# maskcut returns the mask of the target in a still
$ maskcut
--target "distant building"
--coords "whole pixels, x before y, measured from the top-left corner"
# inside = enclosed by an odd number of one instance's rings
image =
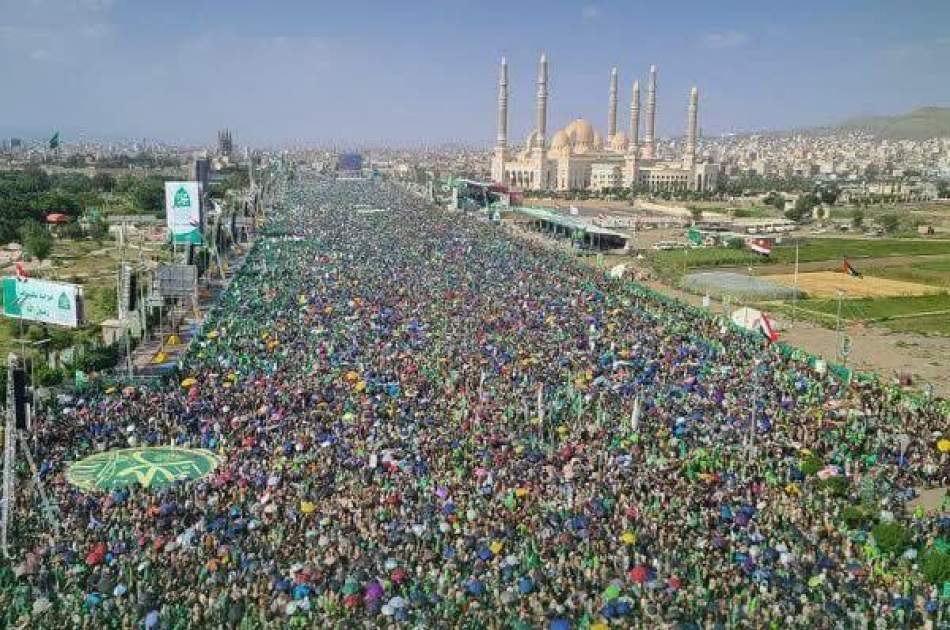
[[[200,182],[203,186],[203,190],[208,190],[208,186],[211,167],[210,160],[206,157],[200,157],[194,159],[192,177],[194,181]]]
[[[689,100],[687,137],[683,154],[680,160],[661,160],[658,155],[655,130],[656,108],[656,67],[651,67],[646,111],[645,132],[642,145],[639,140],[640,114],[640,93],[638,81],[633,83],[629,135],[617,129],[618,85],[617,68],[611,70],[607,135],[603,138],[586,119],[578,118],[554,134],[549,144],[546,137],[547,124],[548,68],[546,56],[542,54],[539,66],[535,129],[530,133],[522,150],[510,149],[508,143],[508,71],[506,59],[502,59],[498,101],[498,136],[491,162],[491,178],[498,183],[527,190],[600,190],[605,188],[641,186],[653,191],[670,190],[711,190],[717,185],[719,165],[697,159],[698,137],[698,89],[693,87]]]
[[[218,156],[222,157],[231,158],[233,153],[233,141],[232,132],[228,129],[224,129],[218,132]]]
[[[337,156],[336,170],[340,176],[349,177],[357,177],[361,174],[363,166],[363,156],[357,153],[344,153]]]

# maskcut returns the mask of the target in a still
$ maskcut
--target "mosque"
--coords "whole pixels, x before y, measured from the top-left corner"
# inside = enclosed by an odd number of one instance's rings
[[[508,142],[508,69],[506,60],[502,57],[499,84],[498,107],[498,136],[491,163],[492,181],[524,190],[591,190],[638,185],[651,191],[674,190],[706,191],[716,187],[719,165],[697,157],[698,123],[698,89],[693,87],[689,98],[687,136],[684,154],[680,160],[659,159],[655,134],[657,69],[651,65],[645,115],[645,134],[640,142],[640,90],[638,81],[633,82],[628,134],[617,129],[618,75],[616,67],[611,71],[610,80],[607,134],[604,138],[583,118],[576,119],[547,139],[548,66],[546,55],[542,54],[539,63],[536,103],[536,124],[522,149],[510,148]]]

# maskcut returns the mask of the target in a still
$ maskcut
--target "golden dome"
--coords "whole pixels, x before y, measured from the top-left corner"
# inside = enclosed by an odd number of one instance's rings
[[[558,130],[554,135],[551,141],[551,149],[562,149],[566,147],[570,147],[571,141],[567,133],[563,130]]]
[[[571,140],[573,145],[577,147],[585,146],[589,147],[593,145],[595,135],[592,127],[589,122],[579,117],[572,122],[563,130]]]

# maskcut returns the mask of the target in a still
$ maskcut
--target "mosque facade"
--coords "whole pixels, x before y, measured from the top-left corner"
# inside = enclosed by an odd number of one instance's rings
[[[605,188],[640,186],[651,191],[672,190],[712,190],[716,186],[719,166],[697,156],[698,140],[698,90],[693,86],[689,99],[686,144],[681,159],[659,159],[655,134],[657,69],[651,65],[642,142],[640,135],[640,89],[638,81],[633,82],[628,133],[618,129],[618,71],[613,67],[610,76],[608,115],[606,136],[601,136],[586,119],[577,118],[547,138],[548,66],[546,55],[542,54],[539,63],[537,84],[535,125],[522,148],[510,147],[508,140],[508,67],[506,59],[501,60],[498,100],[498,135],[491,163],[491,177],[496,182],[524,190],[601,190]]]

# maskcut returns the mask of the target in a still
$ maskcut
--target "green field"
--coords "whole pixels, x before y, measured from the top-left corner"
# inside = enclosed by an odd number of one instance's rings
[[[848,299],[842,301],[842,317],[849,320],[870,321],[929,312],[950,311],[950,295],[946,294],[926,295],[927,296]],[[833,316],[837,314],[838,300],[832,299],[816,300],[798,302],[801,308],[818,312]]]
[[[858,239],[825,238],[810,240],[799,247],[799,262],[811,262],[841,259],[845,257],[856,259],[872,257],[911,256],[950,254],[950,241],[923,240],[913,241],[902,239]],[[770,262],[781,263],[795,263],[795,246],[779,246],[773,252]]]
[[[899,256],[950,255],[950,241],[891,239],[872,240],[862,239],[827,238],[810,240],[800,246],[798,256],[800,262],[813,262],[843,259],[845,257],[856,260],[872,257],[877,258]],[[715,247],[668,251],[651,252],[649,256],[657,272],[664,276],[678,277],[683,271],[707,267],[736,266],[795,263],[795,246],[783,245],[775,248],[771,256],[767,258],[745,249],[733,249],[725,247]],[[858,267],[863,274],[868,270]]]
[[[941,294],[913,297],[868,298],[842,300],[841,319],[847,323],[859,322],[867,322],[881,325],[895,332],[910,332],[924,334],[950,334],[950,294]],[[838,301],[833,299],[824,300],[807,300],[799,302],[796,315],[827,325],[833,325],[837,317]],[[786,316],[790,316],[793,312],[787,303],[781,309]]]
[[[861,270],[864,275],[943,287],[950,287],[950,257],[946,258],[916,261],[911,265],[896,267],[873,267]]]

